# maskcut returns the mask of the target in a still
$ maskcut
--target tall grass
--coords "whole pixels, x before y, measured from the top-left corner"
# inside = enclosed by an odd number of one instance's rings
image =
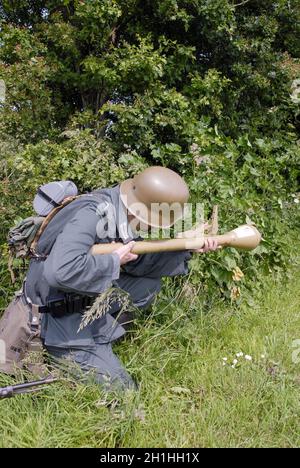
[[[281,277],[270,276],[263,279],[253,296],[235,308],[220,302],[213,302],[207,311],[200,297],[192,295],[188,288],[178,289],[166,288],[149,314],[139,318],[136,329],[125,341],[115,346],[115,350],[129,370],[140,383],[139,391],[120,394],[106,394],[93,385],[87,386],[65,382],[56,384],[34,395],[21,396],[0,402],[0,446],[5,447],[185,447],[285,447],[298,446],[300,442],[299,417],[300,363],[292,361],[293,345],[300,336],[300,272],[291,266],[290,275],[283,281]],[[9,380],[0,375],[0,382],[3,386]],[[241,351],[245,355],[236,357]]]

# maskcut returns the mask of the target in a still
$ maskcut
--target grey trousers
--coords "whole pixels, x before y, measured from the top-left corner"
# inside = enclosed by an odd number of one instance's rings
[[[117,389],[136,388],[136,384],[113,351],[111,342],[103,343],[98,343],[96,339],[94,345],[80,348],[63,348],[51,346],[47,346],[46,349],[50,356],[50,360],[53,364],[66,370],[77,378],[81,375],[84,381],[91,379],[98,383],[106,389]],[[130,294],[133,305],[139,309],[146,309],[153,301],[156,294],[160,291],[161,285],[161,280],[156,278],[135,277],[122,273],[119,279],[114,284]],[[120,308],[115,302],[109,312],[125,329],[134,318],[133,313],[127,313],[119,314]]]

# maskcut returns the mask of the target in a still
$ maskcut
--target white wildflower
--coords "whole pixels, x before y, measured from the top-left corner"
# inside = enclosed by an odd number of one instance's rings
[[[223,361],[228,361],[228,359],[229,358],[225,357],[224,356]]]
[[[248,361],[252,361],[252,356],[248,355],[245,355],[245,359]]]
[[[238,362],[238,360],[236,359],[235,360],[234,358],[233,363],[235,366]]]
[[[192,152],[196,152],[199,148],[199,145],[195,143],[193,143],[190,148],[191,153]]]
[[[295,204],[299,204],[299,199],[297,198],[295,198],[294,201]]]

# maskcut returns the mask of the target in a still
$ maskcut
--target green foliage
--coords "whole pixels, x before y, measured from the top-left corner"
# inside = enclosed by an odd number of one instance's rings
[[[6,150],[4,154],[5,158],[3,162],[3,177],[1,181],[1,191],[7,205],[9,207],[12,196],[17,204],[18,214],[24,216],[32,211],[32,199],[38,187],[43,184],[53,180],[73,180],[81,192],[112,185],[118,181],[130,176],[134,172],[147,167],[130,148],[124,148],[124,152],[116,157],[106,140],[97,140],[89,130],[78,131],[70,130],[62,133],[59,138],[58,142],[51,142],[47,140],[42,140],[36,144],[28,144],[18,153]]]
[[[38,184],[61,178],[74,180],[82,191],[111,184],[130,176],[150,164],[161,164],[179,171],[189,183],[193,200],[205,203],[207,216],[212,205],[219,203],[222,231],[241,223],[254,221],[263,232],[264,242],[254,254],[242,254],[229,250],[193,260],[193,273],[189,280],[193,285],[203,281],[210,295],[217,284],[221,294],[234,300],[249,287],[249,279],[264,271],[285,267],[290,262],[291,248],[286,239],[287,230],[299,228],[298,184],[299,180],[299,103],[291,99],[291,83],[300,77],[299,54],[299,5],[297,0],[239,2],[231,0],[96,0],[35,1],[23,0],[0,3],[0,77],[6,84],[6,102],[0,102],[0,147],[1,169],[0,179],[1,211],[0,243],[4,246],[7,229],[14,221],[31,212],[31,201]],[[6,253],[4,248],[1,263],[5,291],[11,292],[7,284]],[[238,267],[246,275],[239,279]]]
[[[213,205],[219,204],[221,232],[243,223],[256,223],[263,234],[263,243],[251,254],[229,249],[192,257],[189,277],[168,279],[150,314],[139,319],[134,340],[130,338],[117,347],[129,371],[141,382],[141,390],[134,395],[99,395],[99,388],[58,384],[33,397],[25,396],[8,401],[0,407],[1,430],[0,445],[24,447],[191,446],[299,446],[299,373],[291,358],[295,330],[299,329],[299,275],[289,268],[297,256],[299,229],[300,106],[291,94],[300,78],[300,15],[299,0],[53,0],[1,0],[0,5],[0,78],[6,84],[6,100],[0,99],[0,310],[4,309],[17,285],[12,287],[7,267],[6,235],[10,226],[32,212],[32,200],[38,186],[51,180],[72,179],[82,192],[110,185],[133,175],[151,164],[161,164],[176,170],[184,176],[190,187],[193,202],[204,203],[207,218]],[[232,358],[240,351],[251,354],[253,362],[241,361],[234,369],[222,362],[223,355]],[[1,376],[1,385],[8,384],[11,379]]]
[[[6,85],[6,93],[8,100],[1,106],[0,119],[1,133],[12,135],[25,141],[29,139],[35,140],[46,134],[51,133],[51,119],[54,113],[54,107],[51,101],[51,92],[45,85],[48,78],[49,69],[44,58],[40,52],[46,49],[34,39],[28,31],[7,25],[2,28],[1,35],[1,41],[3,41],[3,45],[0,49],[0,75]]]

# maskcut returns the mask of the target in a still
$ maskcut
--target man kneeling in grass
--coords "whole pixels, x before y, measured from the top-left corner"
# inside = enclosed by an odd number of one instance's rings
[[[47,351],[56,360],[68,360],[77,363],[84,372],[92,371],[98,383],[121,388],[128,388],[136,385],[112,350],[112,343],[124,335],[128,316],[125,312],[120,314],[121,305],[114,301],[105,315],[96,319],[84,327],[80,327],[84,311],[93,304],[97,296],[112,287],[117,287],[127,292],[136,308],[143,309],[149,306],[160,289],[162,277],[186,274],[191,253],[187,251],[136,255],[131,252],[134,242],[138,238],[137,227],[169,228],[183,215],[183,207],[189,196],[188,188],[181,177],[169,169],[158,167],[151,167],[132,179],[128,179],[116,187],[95,191],[77,199],[60,211],[50,222],[38,243],[37,250],[47,256],[45,261],[32,259],[26,281],[26,293],[33,303],[43,306],[41,338]],[[94,255],[89,250],[95,244],[120,241],[125,244],[110,254]],[[160,203],[167,205],[179,204],[181,212],[176,216],[165,216],[162,212],[151,208]],[[199,253],[217,249],[216,241],[208,238]]]

